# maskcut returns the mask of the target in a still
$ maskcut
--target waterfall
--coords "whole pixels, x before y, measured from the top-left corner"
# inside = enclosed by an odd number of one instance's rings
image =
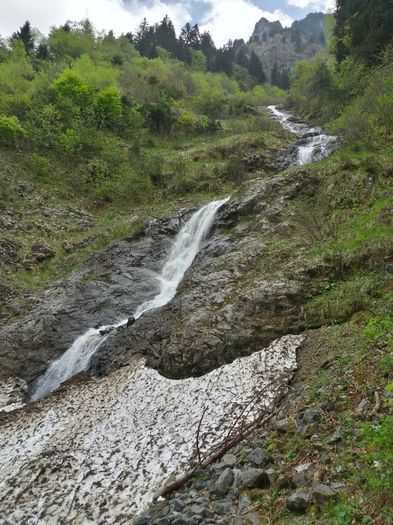
[[[337,138],[333,136],[323,133],[320,128],[310,127],[302,121],[294,121],[291,114],[278,110],[276,106],[269,106],[268,109],[277,121],[286,129],[301,138],[297,144],[297,155],[292,165],[302,165],[321,160],[329,155],[333,152]]]
[[[164,306],[175,296],[178,286],[200,249],[201,243],[212,225],[216,212],[229,198],[220,200],[211,202],[195,212],[182,228],[175,239],[169,256],[158,278],[160,283],[159,293],[152,299],[139,305],[133,314],[135,320],[148,311]],[[77,338],[68,350],[58,359],[51,364],[43,375],[36,380],[31,397],[31,401],[38,400],[59,387],[61,383],[69,379],[78,373],[87,369],[93,355],[108,337],[110,331],[126,324],[129,319],[124,319],[113,325],[104,325],[98,328],[90,328],[84,334]]]

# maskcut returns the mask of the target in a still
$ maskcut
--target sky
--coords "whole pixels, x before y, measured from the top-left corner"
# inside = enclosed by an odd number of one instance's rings
[[[27,20],[43,34],[47,34],[52,26],[63,24],[68,20],[79,21],[87,17],[91,20],[97,30],[113,30],[118,35],[134,30],[145,16],[151,24],[160,21],[167,13],[178,31],[186,22],[198,23],[201,29],[210,31],[216,44],[221,46],[230,39],[242,38],[248,40],[257,21],[263,16],[271,21],[280,20],[283,25],[288,26],[295,20],[303,19],[309,12],[326,11],[334,7],[335,0],[134,0],[0,0],[0,35],[7,38]]]

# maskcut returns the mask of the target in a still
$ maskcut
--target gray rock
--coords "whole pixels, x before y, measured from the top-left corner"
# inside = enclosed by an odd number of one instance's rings
[[[226,495],[232,486],[234,481],[234,474],[232,469],[226,468],[220,475],[214,486],[215,493],[219,496],[223,496]]]
[[[238,516],[234,518],[231,522],[231,525],[265,525],[265,523],[261,521],[261,518],[255,513],[249,513],[242,516]]]
[[[145,515],[141,515],[134,519],[134,525],[150,525],[152,522],[151,518],[149,516]]]
[[[196,521],[192,518],[184,515],[180,515],[175,517],[174,517],[171,522],[172,525],[195,525]]]
[[[261,466],[263,467],[273,463],[273,457],[266,451],[260,448],[255,448],[249,453],[247,457],[248,461],[252,462],[253,463],[257,466]]]
[[[236,481],[236,486],[243,488],[267,488],[269,485],[269,480],[266,471],[259,469],[249,469],[241,472]]]
[[[295,428],[295,424],[294,424],[293,420],[289,419],[290,418],[286,418],[281,420],[275,421],[274,425],[276,429],[277,430],[282,433],[294,432]]]
[[[266,470],[266,473],[268,477],[269,481],[271,485],[276,485],[278,481],[279,477],[279,475],[278,471],[272,468],[270,468]]]
[[[223,499],[217,501],[214,509],[216,513],[222,515],[231,512],[232,508],[232,500],[230,499]]]
[[[319,422],[321,418],[321,411],[318,409],[313,407],[307,409],[299,414],[298,417],[303,423],[307,425]]]
[[[372,406],[371,402],[367,399],[363,399],[359,404],[356,409],[356,413],[361,414],[365,414],[370,410]]]
[[[243,513],[252,506],[252,502],[250,498],[247,494],[241,493],[243,494],[240,494],[238,502],[238,509],[239,513]]]
[[[200,518],[211,518],[214,514],[212,510],[205,505],[201,504],[193,504],[188,510],[188,512],[192,515],[194,515]]]
[[[171,510],[177,512],[182,512],[184,508],[184,502],[179,498],[175,498],[169,501],[169,505]]]
[[[332,488],[328,486],[323,484],[319,484],[319,485],[314,486],[312,490],[312,496],[317,503],[321,504],[331,500],[335,498],[336,496],[336,492]]]
[[[233,466],[236,464],[237,460],[236,456],[233,454],[228,453],[223,456],[222,460],[221,460],[223,464],[234,467]]]
[[[310,502],[310,497],[308,493],[302,490],[298,490],[293,493],[287,498],[286,503],[288,510],[298,513],[303,514],[308,510]]]

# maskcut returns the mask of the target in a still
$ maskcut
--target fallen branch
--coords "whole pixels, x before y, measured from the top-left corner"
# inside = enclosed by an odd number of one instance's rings
[[[197,468],[205,468],[220,458],[232,448],[244,439],[250,436],[257,429],[267,424],[275,415],[278,407],[284,399],[286,392],[282,392],[277,396],[275,404],[270,413],[263,412],[251,422],[242,427],[241,431],[232,436],[229,436],[220,443],[205,454],[197,464],[173,480],[169,479],[155,495],[153,499],[155,500],[161,497],[165,497],[172,492],[180,488],[191,479]],[[271,388],[271,383],[259,393],[261,395],[269,385]]]

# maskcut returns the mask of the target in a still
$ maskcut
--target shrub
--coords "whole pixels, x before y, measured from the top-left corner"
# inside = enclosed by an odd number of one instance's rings
[[[97,122],[99,126],[105,126],[109,128],[113,128],[119,125],[122,117],[122,107],[120,91],[115,87],[110,87],[99,92],[95,97],[94,108]]]
[[[35,152],[33,152],[30,156],[27,163],[29,169],[32,174],[37,177],[41,178],[45,178],[50,176],[52,172],[52,165],[50,160],[46,157]]]
[[[26,135],[26,131],[22,126],[16,116],[4,116],[0,115],[0,142],[5,145],[15,146],[18,140],[22,138]]]

